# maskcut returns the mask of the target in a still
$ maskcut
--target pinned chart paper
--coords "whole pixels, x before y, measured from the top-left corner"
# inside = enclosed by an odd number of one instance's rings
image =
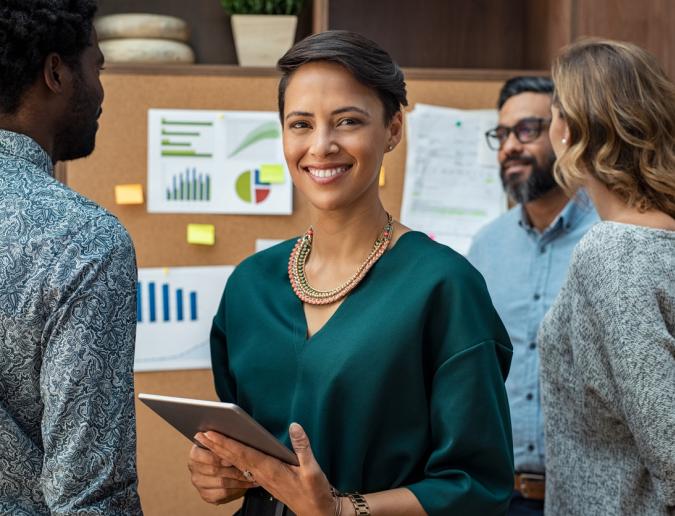
[[[286,179],[286,173],[283,165],[279,164],[262,164],[261,167],[260,178],[262,182],[273,184],[283,184]]]
[[[148,211],[154,213],[206,213],[286,215],[292,213],[292,184],[284,159],[281,137],[281,126],[276,112],[211,111],[203,110],[163,110],[151,109],[148,113]]]
[[[215,226],[210,224],[188,224],[187,229],[187,242],[190,244],[214,246],[215,242]]]
[[[134,205],[143,204],[144,200],[143,195],[143,188],[141,184],[123,184],[115,186],[115,202],[119,205]]]
[[[475,110],[471,111],[417,104],[414,111],[407,116],[408,148],[401,215],[401,222],[412,228],[433,235],[435,240],[451,247],[464,255],[468,251],[472,238],[480,228],[498,216],[506,210],[506,197],[502,189],[496,152],[489,149],[483,134],[497,124],[497,113],[493,110]]]
[[[150,371],[184,369],[211,368],[209,338],[212,321],[219,305],[226,282],[234,267],[228,266],[212,266],[208,267],[143,268],[138,270],[137,298],[137,324],[135,366],[135,371]]]

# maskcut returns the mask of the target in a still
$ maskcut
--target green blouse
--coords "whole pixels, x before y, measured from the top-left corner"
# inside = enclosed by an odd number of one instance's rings
[[[314,454],[330,482],[339,490],[366,493],[401,487],[411,489],[429,515],[494,515],[506,512],[513,485],[512,443],[508,404],[504,384],[509,369],[512,350],[508,336],[493,306],[481,276],[463,257],[419,232],[408,232],[374,266],[359,286],[346,298],[329,321],[309,339],[302,303],[292,291],[287,274],[287,261],[295,241],[287,241],[243,261],[230,276],[211,331],[212,360],[217,392],[222,401],[237,403],[280,440],[289,445],[288,426],[295,421],[303,425],[310,438]]]

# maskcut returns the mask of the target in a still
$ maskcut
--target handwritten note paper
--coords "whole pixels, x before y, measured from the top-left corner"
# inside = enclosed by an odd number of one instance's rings
[[[479,229],[505,211],[506,203],[500,180],[496,152],[490,150],[485,141],[484,132],[497,124],[497,113],[493,110],[461,110],[417,104],[414,111],[408,117],[408,149],[401,215],[401,221],[408,226],[434,236],[437,241],[453,248],[463,254],[467,252],[472,238]]]

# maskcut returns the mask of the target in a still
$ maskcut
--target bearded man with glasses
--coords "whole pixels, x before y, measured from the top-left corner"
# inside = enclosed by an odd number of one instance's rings
[[[483,229],[475,237],[468,255],[469,260],[484,276],[494,304],[508,331],[514,348],[511,372],[506,383],[511,412],[516,476],[509,516],[543,515],[545,483],[545,464],[543,426],[538,376],[539,360],[536,336],[540,323],[559,292],[575,245],[599,217],[583,192],[570,200],[555,182],[553,172],[555,157],[548,135],[551,114],[552,80],[541,77],[515,77],[506,82],[501,90],[498,103],[499,121],[497,126],[486,133],[487,144],[498,153],[501,179],[505,190],[515,206]]]

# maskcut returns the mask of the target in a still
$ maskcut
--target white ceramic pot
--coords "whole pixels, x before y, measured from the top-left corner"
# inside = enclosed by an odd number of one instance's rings
[[[240,66],[250,66],[273,67],[281,56],[293,45],[294,41],[297,23],[297,16],[287,15],[232,15],[231,20],[237,56]]]
[[[187,43],[189,39],[189,29],[187,24],[184,20],[171,16],[148,14],[119,14],[103,16],[96,18],[95,23],[99,42],[114,39],[139,38],[164,39],[173,40]]]
[[[195,56],[191,48],[183,43],[175,41],[145,38],[131,38],[102,41],[100,47],[107,63],[161,63],[165,64],[194,63]]]

